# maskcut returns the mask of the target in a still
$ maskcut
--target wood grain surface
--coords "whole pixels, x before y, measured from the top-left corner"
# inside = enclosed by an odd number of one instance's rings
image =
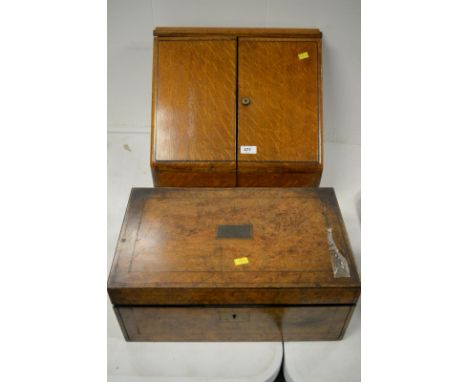
[[[307,28],[231,28],[209,27],[157,27],[154,31],[154,36],[168,37],[215,36],[241,36],[274,37],[320,38],[322,34],[319,29]]]
[[[116,308],[118,315],[121,319],[122,328],[129,341],[293,341],[336,340],[342,337],[352,306],[347,305],[329,306],[295,307],[238,307],[234,306],[214,307],[120,307]]]
[[[342,339],[360,293],[360,281],[343,221],[333,189],[319,188],[141,188],[132,190],[108,281],[108,292],[124,336],[129,341],[290,341],[335,340]],[[334,247],[338,249],[349,268],[349,273],[344,277],[335,277],[332,264],[332,254],[328,234],[332,230]]]
[[[236,98],[236,40],[192,40],[188,41],[158,41],[156,114],[155,161],[228,161],[235,162],[235,146],[236,124],[235,106]]]
[[[108,283],[110,297],[114,304],[199,304],[228,303],[232,304],[265,303],[314,304],[355,303],[359,295],[360,283],[333,189],[223,188],[203,189],[157,188],[153,189],[133,189],[129,202]],[[334,278],[332,269],[331,256],[327,240],[327,228],[332,228],[335,242],[350,266],[350,277]],[[239,225],[252,224],[253,234],[251,239],[219,239],[216,234],[219,225]],[[237,266],[234,259],[248,257],[248,264]]]
[[[247,162],[263,162],[267,161],[288,162],[319,162],[318,151],[319,140],[318,135],[318,56],[317,43],[313,41],[258,41],[240,37],[238,53],[238,135],[239,145],[256,146],[258,151],[255,155],[239,153],[239,169]],[[250,98],[250,104],[246,107],[240,102],[243,97]],[[309,58],[301,59],[297,56],[302,53],[307,53]]]
[[[282,171],[274,172],[269,170],[267,166],[259,166],[255,163],[244,162],[238,171],[237,176],[237,187],[310,187],[319,186],[321,180],[322,170],[322,166],[310,166],[307,171],[301,172],[299,170],[289,171]]]
[[[275,186],[299,187],[304,186],[319,186],[322,172],[321,141],[321,114],[320,110],[321,94],[321,46],[319,40],[288,40],[245,38],[239,38],[238,61],[238,186],[244,187]],[[241,153],[240,146],[256,146],[258,152],[254,155]],[[250,103],[247,107],[241,103],[243,97],[250,98]],[[301,59],[300,54],[307,56]]]
[[[151,166],[155,186],[236,186],[236,113],[235,109],[236,97],[236,39],[209,40],[203,39],[178,40],[160,40],[155,40],[155,66],[153,90],[154,113],[152,127],[152,149]]]
[[[221,28],[164,28],[155,29],[151,150],[151,168],[155,186],[190,187],[299,187],[319,185],[323,168],[322,129],[321,31],[314,29]],[[241,146],[257,146],[257,154],[249,155],[240,153]],[[251,100],[247,107],[241,102],[245,96]],[[305,53],[307,57],[302,59],[297,55]]]
[[[159,187],[208,187],[236,187],[236,166],[235,162],[206,162],[166,161],[157,163],[152,169],[154,186]]]

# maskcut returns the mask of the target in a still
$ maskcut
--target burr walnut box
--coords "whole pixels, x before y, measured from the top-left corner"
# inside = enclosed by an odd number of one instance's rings
[[[360,282],[341,214],[332,188],[134,188],[131,193],[108,281],[108,293],[125,338],[129,341],[285,341],[335,340],[342,339],[360,293]]]
[[[322,34],[317,29],[197,28],[156,28],[154,34],[152,125],[151,148],[151,168],[155,186],[184,187],[298,187],[319,185],[322,172]]]

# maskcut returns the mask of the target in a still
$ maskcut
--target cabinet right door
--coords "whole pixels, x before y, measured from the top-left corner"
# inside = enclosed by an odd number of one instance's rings
[[[238,55],[238,186],[313,186],[319,184],[322,166],[321,155],[320,109],[321,101],[321,49],[319,41],[313,40],[284,39],[239,38]]]

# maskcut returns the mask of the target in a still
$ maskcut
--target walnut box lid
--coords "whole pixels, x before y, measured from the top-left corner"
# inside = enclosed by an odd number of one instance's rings
[[[360,281],[334,190],[329,188],[135,188],[131,193],[108,281],[108,292],[113,305],[124,305],[284,304],[354,304],[360,295]]]

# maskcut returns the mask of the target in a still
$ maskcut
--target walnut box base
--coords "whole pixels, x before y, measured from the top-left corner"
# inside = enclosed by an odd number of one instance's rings
[[[123,333],[127,341],[175,342],[176,341],[292,341],[337,340],[342,339],[355,305],[332,305],[330,306],[265,306],[251,307],[247,306],[199,307],[161,307],[115,306],[114,310],[118,318]]]

